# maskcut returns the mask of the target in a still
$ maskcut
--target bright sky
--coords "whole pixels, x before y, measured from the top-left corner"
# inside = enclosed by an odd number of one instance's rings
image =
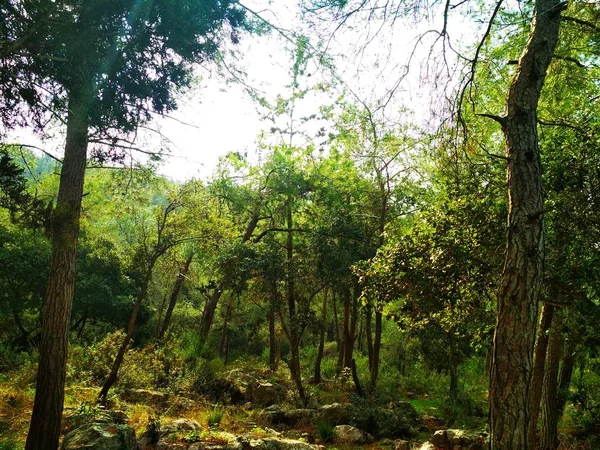
[[[160,129],[163,139],[152,133],[141,136],[138,145],[149,150],[157,150],[162,144],[172,155],[160,165],[160,172],[176,180],[182,181],[192,177],[207,177],[212,173],[221,155],[233,151],[254,155],[257,137],[261,131],[270,129],[271,123],[261,121],[257,108],[241,84],[224,82],[222,77],[207,70],[199,70],[200,81],[195,89],[181,97],[178,109],[167,118],[156,120],[151,127]],[[411,73],[398,86],[394,100],[385,112],[394,116],[403,105],[422,116],[427,115],[432,101],[430,85],[440,75],[436,68],[424,66],[431,43],[431,38],[418,45],[415,37],[432,28],[441,29],[441,15],[432,14],[433,20],[420,20],[418,24],[402,18],[394,27],[378,32],[380,22],[353,20],[329,42],[327,48],[334,61],[339,84],[350,88],[361,100],[372,101],[395,86],[416,44],[416,51],[411,63]],[[246,36],[236,50],[237,66],[247,73],[246,83],[269,99],[274,99],[278,94],[289,95],[286,85],[290,82],[289,70],[290,64],[289,43],[275,32],[270,35],[260,37]],[[298,19],[297,0],[250,0],[245,4],[282,29],[305,29],[313,45],[317,45],[316,28]],[[42,142],[25,129],[11,135],[12,141],[39,146],[59,156],[65,141],[60,130],[54,133],[54,139]],[[331,100],[314,98],[302,106],[307,113],[316,112],[318,107]],[[328,74],[312,66],[313,79],[326,78]],[[454,27],[457,36],[461,24]],[[363,48],[364,42],[370,42],[370,46]]]

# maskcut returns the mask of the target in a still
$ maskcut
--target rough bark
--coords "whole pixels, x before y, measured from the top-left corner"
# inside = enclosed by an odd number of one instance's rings
[[[161,328],[157,337],[160,341],[164,337],[169,327],[172,315],[182,288],[194,255],[192,252],[186,259],[183,265],[180,269],[170,297],[169,302]]]
[[[315,383],[321,383],[321,364],[323,357],[325,340],[325,336],[327,321],[327,306],[328,286],[326,285],[324,289],[322,304],[321,319],[321,326],[319,340],[319,344],[318,351],[315,363],[314,380]]]
[[[559,366],[561,354],[561,335],[562,319],[561,314],[555,314],[552,323],[548,344],[543,382],[540,421],[541,423],[538,450],[555,450],[558,446],[558,439],[557,428],[559,416],[558,405],[558,380]]]
[[[146,273],[139,292],[129,321],[126,335],[122,342],[116,357],[111,368],[111,372],[103,385],[98,397],[98,403],[105,404],[107,399],[108,393],[111,388],[118,379],[118,372],[124,359],[125,354],[134,335],[138,317],[142,303],[146,296],[148,286],[152,277],[152,270],[154,266],[152,262]]]
[[[541,320],[535,347],[531,388],[530,406],[531,410],[531,416],[529,424],[529,437],[530,441],[529,448],[533,449],[536,447],[537,435],[537,425],[539,414],[540,403],[542,395],[543,381],[549,333],[554,313],[554,306],[548,304],[544,304],[542,312]]]
[[[510,450],[527,449],[529,445],[530,397],[530,386],[533,354],[538,314],[538,299],[542,280],[544,252],[543,225],[543,203],[539,145],[537,130],[537,107],[548,67],[552,59],[558,37],[561,11],[563,7],[559,0],[536,0],[533,23],[529,38],[510,86],[506,106],[506,117],[501,120],[506,146],[509,205],[507,242],[503,272],[498,295],[498,315],[495,327],[489,397],[491,450]]]
[[[79,233],[79,221],[83,191],[88,141],[88,94],[72,91],[70,95],[65,152],[61,173],[58,197],[52,218],[52,252],[46,296],[42,318],[42,329],[40,345],[40,354],[33,411],[25,448],[29,450],[57,450],[63,409],[69,327],[71,315],[75,281],[76,250]]]

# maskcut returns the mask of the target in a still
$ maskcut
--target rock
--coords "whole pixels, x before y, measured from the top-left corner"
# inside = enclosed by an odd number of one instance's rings
[[[302,433],[301,438],[310,444],[315,444],[316,441],[314,436],[312,434],[305,432],[306,433]]]
[[[484,447],[484,436],[474,434],[470,434],[463,430],[455,429],[450,429],[446,430],[437,430],[429,441],[436,447],[442,449],[452,449],[459,446],[461,449],[476,450],[482,450]]]
[[[319,447],[302,441],[297,440],[285,439],[266,438],[262,440],[265,447],[260,447],[256,450],[314,450]]]
[[[295,409],[287,410],[283,409],[278,405],[272,405],[265,409],[265,412],[268,416],[271,424],[278,425],[289,425],[293,426],[312,423],[316,414],[316,410],[312,409]]]
[[[395,445],[394,450],[410,450],[410,444],[408,441],[404,440],[399,440],[395,442]]]
[[[64,437],[61,449],[64,450],[137,450],[137,445],[136,438],[134,429],[128,425],[111,423],[91,423],[80,427],[70,432]]]
[[[264,431],[268,434],[272,435],[276,437],[280,437],[281,435],[281,433],[271,428],[266,427],[265,429],[264,427]]]
[[[188,448],[186,444],[176,443],[169,443],[161,440],[156,446],[156,450],[185,450]]]
[[[334,403],[329,405],[325,405],[319,408],[318,412],[320,420],[334,426],[339,425],[348,424],[351,416],[350,411],[352,406],[349,404]]]
[[[412,405],[407,402],[393,402],[376,412],[377,433],[376,434],[378,438],[386,437],[391,438],[403,438],[415,436],[418,430],[423,430],[428,431],[423,420]]]
[[[168,405],[168,394],[157,391],[142,389],[129,389],[124,391],[121,395],[122,399],[129,402],[136,403],[163,408]]]
[[[182,419],[178,419],[172,422],[172,424],[175,428],[177,430],[183,430],[194,431],[201,430],[202,426],[197,421],[183,418]]]
[[[417,450],[436,450],[436,449],[435,445],[430,442],[426,442],[422,444],[422,446]]]
[[[339,425],[334,428],[334,438],[336,443],[340,443],[361,444],[373,441],[373,437],[369,434],[365,433],[357,428],[349,425]]]
[[[258,381],[249,385],[246,392],[255,406],[264,407],[270,406],[279,403],[284,400],[285,394],[280,386],[266,381]]]

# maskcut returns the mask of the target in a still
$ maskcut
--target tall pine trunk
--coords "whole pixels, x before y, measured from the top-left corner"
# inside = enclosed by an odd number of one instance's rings
[[[45,301],[42,318],[42,330],[39,351],[40,355],[36,385],[36,392],[30,426],[25,448],[27,450],[56,450],[58,446],[63,405],[69,330],[75,281],[76,252],[79,233],[79,221],[82,200],[88,141],[88,94],[83,92],[71,92],[69,98],[69,106],[65,152],[61,173],[58,197],[52,218],[52,253]]]
[[[543,231],[543,202],[539,144],[537,129],[537,107],[547,71],[553,56],[559,34],[560,14],[565,5],[558,0],[536,0],[533,23],[528,41],[519,62],[509,89],[506,106],[506,117],[499,119],[502,125],[506,146],[509,205],[507,242],[503,272],[498,295],[498,313],[494,336],[489,396],[491,450],[519,450],[529,448],[530,388],[538,311],[538,300],[543,274],[544,246]]]
[[[158,334],[157,339],[160,340],[164,337],[170,324],[171,318],[186,277],[194,255],[195,254],[191,253],[186,259],[183,265],[180,269],[172,291],[169,302],[162,325]]]

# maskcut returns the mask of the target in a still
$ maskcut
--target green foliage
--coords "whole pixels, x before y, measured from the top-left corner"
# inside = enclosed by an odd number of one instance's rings
[[[220,408],[216,408],[209,412],[209,413],[207,417],[207,423],[210,429],[211,428],[217,428],[219,427],[224,415],[224,411]]]
[[[335,426],[327,422],[319,421],[317,424],[317,432],[319,436],[324,443],[329,443],[333,442],[335,436],[334,431]]]
[[[481,429],[485,422],[487,416],[486,412],[487,406],[485,400],[475,399],[466,392],[460,390],[454,398],[446,396],[440,401],[439,412],[444,421],[450,426],[452,425],[459,428],[468,429]]]
[[[167,341],[161,345],[149,345],[142,348],[129,349],[119,372],[118,386],[122,388],[137,389],[144,389],[175,388],[184,371],[183,359],[175,349],[176,345],[172,342]],[[109,374],[113,361],[124,336],[123,332],[115,332],[110,334],[103,340],[86,348],[74,347],[70,352],[70,357],[68,369],[69,378],[81,382],[86,382],[97,385],[103,382]]]
[[[101,409],[96,404],[87,402],[81,402],[75,411],[73,415],[69,418],[73,428],[77,428],[85,424],[92,423],[99,417],[101,413]]]
[[[146,429],[145,435],[149,444],[157,444],[160,440],[162,429],[162,424],[159,416],[152,415],[148,417],[148,423]]]
[[[0,437],[0,450],[21,450],[24,446],[18,441],[16,437],[8,436],[2,436],[4,437]]]

